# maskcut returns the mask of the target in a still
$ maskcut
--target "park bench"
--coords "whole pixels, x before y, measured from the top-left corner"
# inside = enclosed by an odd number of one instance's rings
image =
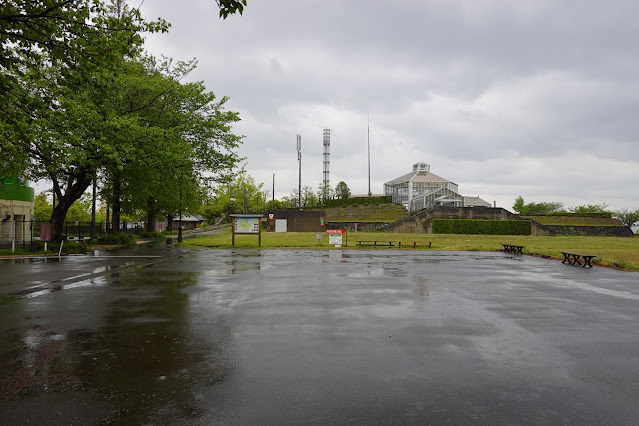
[[[358,241],[356,242],[357,246],[361,247],[364,246],[374,246],[372,247],[385,246],[390,247],[394,246],[394,243],[390,241],[378,241],[374,240],[376,241]]]
[[[597,256],[591,255],[586,255],[568,252],[560,252],[564,257],[563,264],[567,263],[571,265],[576,265],[584,267],[587,266],[592,267],[591,260]],[[581,259],[583,259],[583,264],[581,263]]]
[[[522,250],[524,246],[508,244],[502,244],[504,248],[504,252],[506,252],[516,254],[522,254]]]
[[[417,243],[415,242],[413,242],[411,247],[410,242],[409,245],[404,245],[404,248],[408,247],[408,248],[412,247],[413,248],[421,247],[425,247],[425,245],[417,245]],[[428,242],[428,248],[431,248],[432,246],[432,242]],[[402,248],[402,244],[400,241],[398,244],[398,248]]]

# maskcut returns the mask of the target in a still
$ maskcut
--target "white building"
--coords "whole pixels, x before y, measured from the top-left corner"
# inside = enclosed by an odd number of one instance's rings
[[[467,207],[480,206],[491,207],[489,203],[478,197],[464,196],[460,195],[458,189],[458,185],[442,177],[430,172],[430,165],[422,162],[413,165],[413,171],[409,173],[385,183],[384,186],[384,195],[392,195],[392,203],[401,203],[411,212],[433,207],[438,206]]]

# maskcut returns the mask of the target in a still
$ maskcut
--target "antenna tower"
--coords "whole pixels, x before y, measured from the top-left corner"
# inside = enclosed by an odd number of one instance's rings
[[[330,183],[329,179],[330,157],[330,129],[324,129],[323,132],[323,193],[324,201],[325,203],[328,195],[328,190]]]

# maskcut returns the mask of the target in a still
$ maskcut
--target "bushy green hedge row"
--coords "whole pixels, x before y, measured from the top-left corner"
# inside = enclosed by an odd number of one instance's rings
[[[113,245],[135,245],[135,238],[132,234],[122,233],[115,233],[113,234],[106,234],[101,236],[98,240],[98,244]]]
[[[327,207],[338,207],[351,205],[355,204],[362,205],[366,204],[369,205],[392,204],[392,196],[388,196],[366,197],[352,197],[348,198],[340,199],[327,200],[324,206]]]
[[[531,235],[532,231],[532,225],[530,221],[526,220],[512,220],[508,221],[496,220],[481,220],[459,219],[433,219],[432,228],[432,233],[437,234],[473,234],[496,235]]]

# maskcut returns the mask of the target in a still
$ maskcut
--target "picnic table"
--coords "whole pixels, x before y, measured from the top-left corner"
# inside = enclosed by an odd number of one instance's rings
[[[521,250],[525,247],[524,246],[518,245],[506,244],[502,244],[504,248],[504,252],[506,252],[516,254],[523,254]]]
[[[591,260],[597,256],[593,255],[587,255],[569,252],[560,252],[564,257],[563,264],[567,263],[571,265],[575,265],[584,267],[587,266],[592,267]],[[581,259],[583,259],[583,264],[581,263]]]

